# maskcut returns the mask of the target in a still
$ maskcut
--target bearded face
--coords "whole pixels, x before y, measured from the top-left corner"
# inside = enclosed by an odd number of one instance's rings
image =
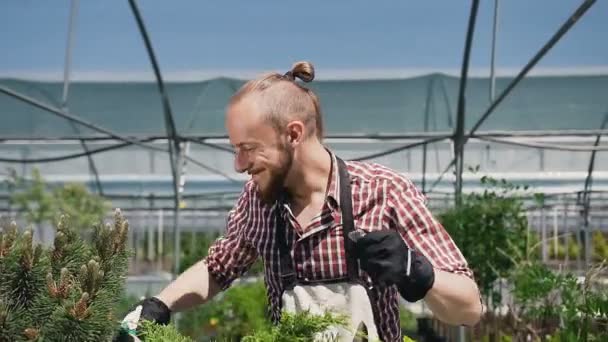
[[[286,181],[292,172],[296,152],[293,141],[301,139],[303,124],[298,121],[291,122],[279,127],[268,119],[264,111],[260,110],[255,98],[248,98],[229,106],[227,114],[226,125],[231,144],[235,149],[235,170],[240,173],[248,172],[257,188],[262,199],[271,205],[280,197],[286,186]]]
[[[281,144],[277,149],[276,159],[272,160],[263,159],[259,161],[258,165],[253,167],[252,177],[257,186],[258,191],[261,197],[266,203],[271,204],[275,202],[280,196],[284,190],[285,182],[292,165],[293,159],[293,150],[289,147],[283,144]]]

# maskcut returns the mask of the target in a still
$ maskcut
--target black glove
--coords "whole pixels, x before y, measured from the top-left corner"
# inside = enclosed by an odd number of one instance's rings
[[[159,324],[165,325],[170,322],[171,312],[167,305],[157,298],[151,297],[143,300],[136,304],[124,318],[121,324],[121,330],[113,342],[122,342],[139,341],[137,327],[142,320],[147,320]]]
[[[426,257],[408,248],[399,233],[393,230],[382,230],[360,235],[354,238],[355,248],[362,269],[369,274],[373,282],[381,286],[396,285],[402,297],[409,302],[415,302],[423,298],[433,285],[435,276],[433,267]]]

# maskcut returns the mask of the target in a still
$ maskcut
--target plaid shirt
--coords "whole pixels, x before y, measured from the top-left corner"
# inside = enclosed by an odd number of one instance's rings
[[[339,178],[335,157],[332,153],[332,169],[325,203],[320,213],[305,229],[299,225],[285,200],[279,200],[273,205],[266,205],[260,198],[252,181],[247,183],[233,210],[228,214],[227,233],[211,246],[206,261],[210,273],[222,289],[227,289],[234,280],[246,272],[258,257],[263,258],[265,269],[265,279],[271,319],[276,322],[280,319],[282,288],[279,272],[279,248],[275,238],[275,230],[277,226],[277,215],[283,215],[284,219],[291,227],[285,235],[293,247],[292,256],[298,279],[312,280],[345,278],[348,272],[344,253],[340,211]],[[370,231],[381,229],[395,229],[401,234],[408,246],[424,254],[431,262],[435,268],[472,277],[472,272],[460,251],[445,230],[425,206],[425,199],[408,178],[378,164],[346,161],[351,180],[355,228]],[[399,310],[399,295],[395,286],[380,288],[375,286],[369,293],[379,334],[383,341],[399,341],[401,337]],[[371,279],[360,269],[360,276],[371,287]]]

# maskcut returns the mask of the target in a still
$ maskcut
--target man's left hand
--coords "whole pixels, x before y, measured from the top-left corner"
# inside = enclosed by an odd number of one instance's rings
[[[407,246],[398,232],[391,230],[380,230],[371,232],[355,239],[355,249],[363,270],[369,274],[373,282],[381,286],[396,285],[402,297],[409,302],[415,302],[425,297],[426,293],[432,288],[434,281],[434,270],[428,259],[423,255],[414,251]]]

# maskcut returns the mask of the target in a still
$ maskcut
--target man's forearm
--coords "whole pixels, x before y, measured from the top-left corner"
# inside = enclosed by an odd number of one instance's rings
[[[474,325],[480,320],[482,309],[478,289],[474,281],[465,275],[455,274],[435,269],[435,281],[433,287],[426,295],[425,300],[433,313],[438,319],[446,323],[456,325]]]
[[[180,275],[164,289],[156,297],[165,303],[173,312],[184,311],[204,303],[221,291],[218,285],[208,272],[207,266],[202,260],[192,266]]]

